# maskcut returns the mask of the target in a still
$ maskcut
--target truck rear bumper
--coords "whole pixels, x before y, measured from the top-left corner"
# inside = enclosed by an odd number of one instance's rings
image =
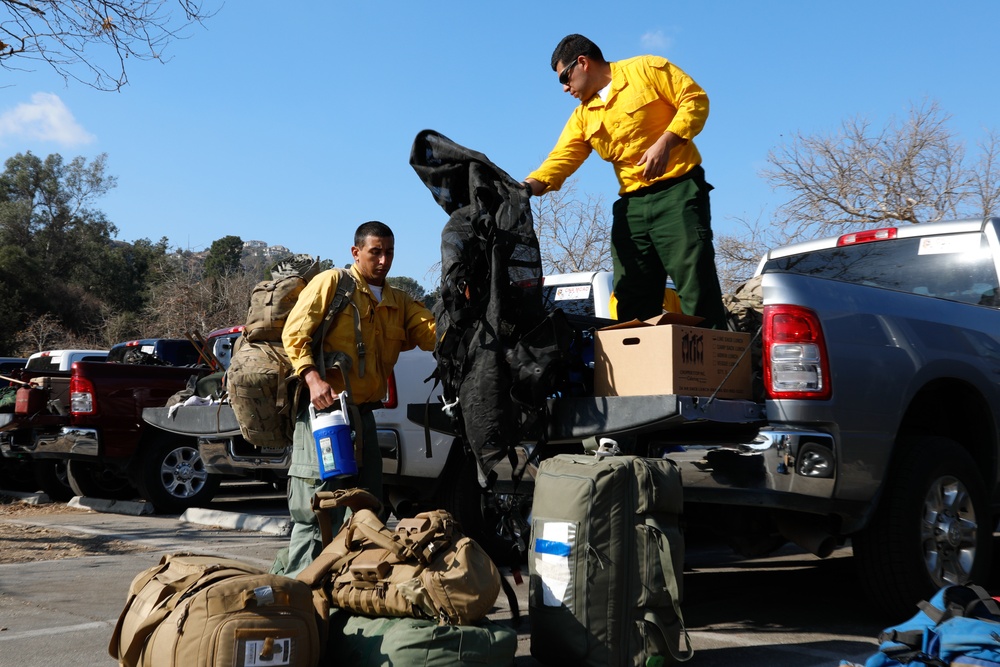
[[[681,467],[685,501],[767,506],[782,509],[808,509],[800,505],[809,503],[809,499],[816,499],[816,509],[826,506],[834,494],[837,465],[833,437],[827,433],[802,430],[764,428],[752,442],[733,445],[687,445],[667,455]]]
[[[214,439],[200,438],[198,442],[199,453],[207,471],[211,474],[236,475],[245,475],[248,470],[286,472],[290,463],[291,448],[266,450],[254,447],[239,436],[235,437]]]
[[[55,435],[38,435],[35,439],[35,446],[31,453],[33,458],[50,458],[65,459],[88,458],[97,459],[100,455],[100,438],[97,430],[90,428],[64,427]]]

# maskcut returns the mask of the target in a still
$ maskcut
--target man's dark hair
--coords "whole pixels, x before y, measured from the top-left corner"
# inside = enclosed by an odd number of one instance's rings
[[[363,247],[366,238],[370,236],[381,238],[395,238],[391,229],[383,223],[378,221],[369,221],[360,225],[355,232],[354,245],[359,248]]]
[[[563,38],[555,49],[552,55],[551,66],[553,71],[557,71],[558,63],[562,62],[564,66],[575,60],[578,56],[583,55],[597,62],[602,63],[606,62],[600,48],[589,39],[579,34],[571,34]]]

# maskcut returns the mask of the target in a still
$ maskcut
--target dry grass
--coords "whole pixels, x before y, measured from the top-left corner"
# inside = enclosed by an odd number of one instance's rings
[[[14,523],[9,520],[21,521],[40,514],[71,514],[88,511],[70,507],[62,503],[50,503],[34,505],[0,495],[0,564],[42,561],[97,555],[113,555],[148,550],[148,548],[125,541],[62,531],[42,526]]]

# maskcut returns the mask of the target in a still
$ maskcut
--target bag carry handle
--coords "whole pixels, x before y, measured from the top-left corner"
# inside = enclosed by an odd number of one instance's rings
[[[659,616],[654,613],[648,611],[644,614],[643,619],[658,629],[661,634],[664,644],[670,654],[676,662],[684,662],[690,659],[694,654],[694,650],[690,638],[681,618],[678,616],[676,622],[679,628],[678,638],[683,638],[683,643],[686,648],[678,654],[669,638],[671,634],[666,626],[664,626]]]
[[[333,491],[320,491],[313,495],[312,508],[317,517],[321,533],[321,541],[324,548],[331,543],[335,535],[333,529],[327,509],[338,507],[349,507],[354,514],[363,509],[368,509],[377,515],[382,512],[382,504],[373,494],[363,489],[356,488]],[[338,531],[342,528],[338,526]]]

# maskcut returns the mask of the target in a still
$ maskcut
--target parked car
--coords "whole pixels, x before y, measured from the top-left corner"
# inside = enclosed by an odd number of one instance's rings
[[[221,478],[206,471],[194,440],[178,438],[168,432],[150,427],[140,417],[146,406],[160,406],[191,382],[220,368],[212,353],[221,337],[239,336],[222,329],[200,342],[186,340],[155,340],[129,341],[112,349],[121,358],[145,363],[75,361],[67,375],[49,379],[67,383],[68,397],[65,406],[59,402],[38,414],[26,415],[14,428],[19,436],[9,437],[0,447],[5,456],[27,455],[42,466],[56,467],[56,462],[65,463],[68,483],[74,494],[110,498],[142,496],[160,512],[171,513],[211,501]]]

